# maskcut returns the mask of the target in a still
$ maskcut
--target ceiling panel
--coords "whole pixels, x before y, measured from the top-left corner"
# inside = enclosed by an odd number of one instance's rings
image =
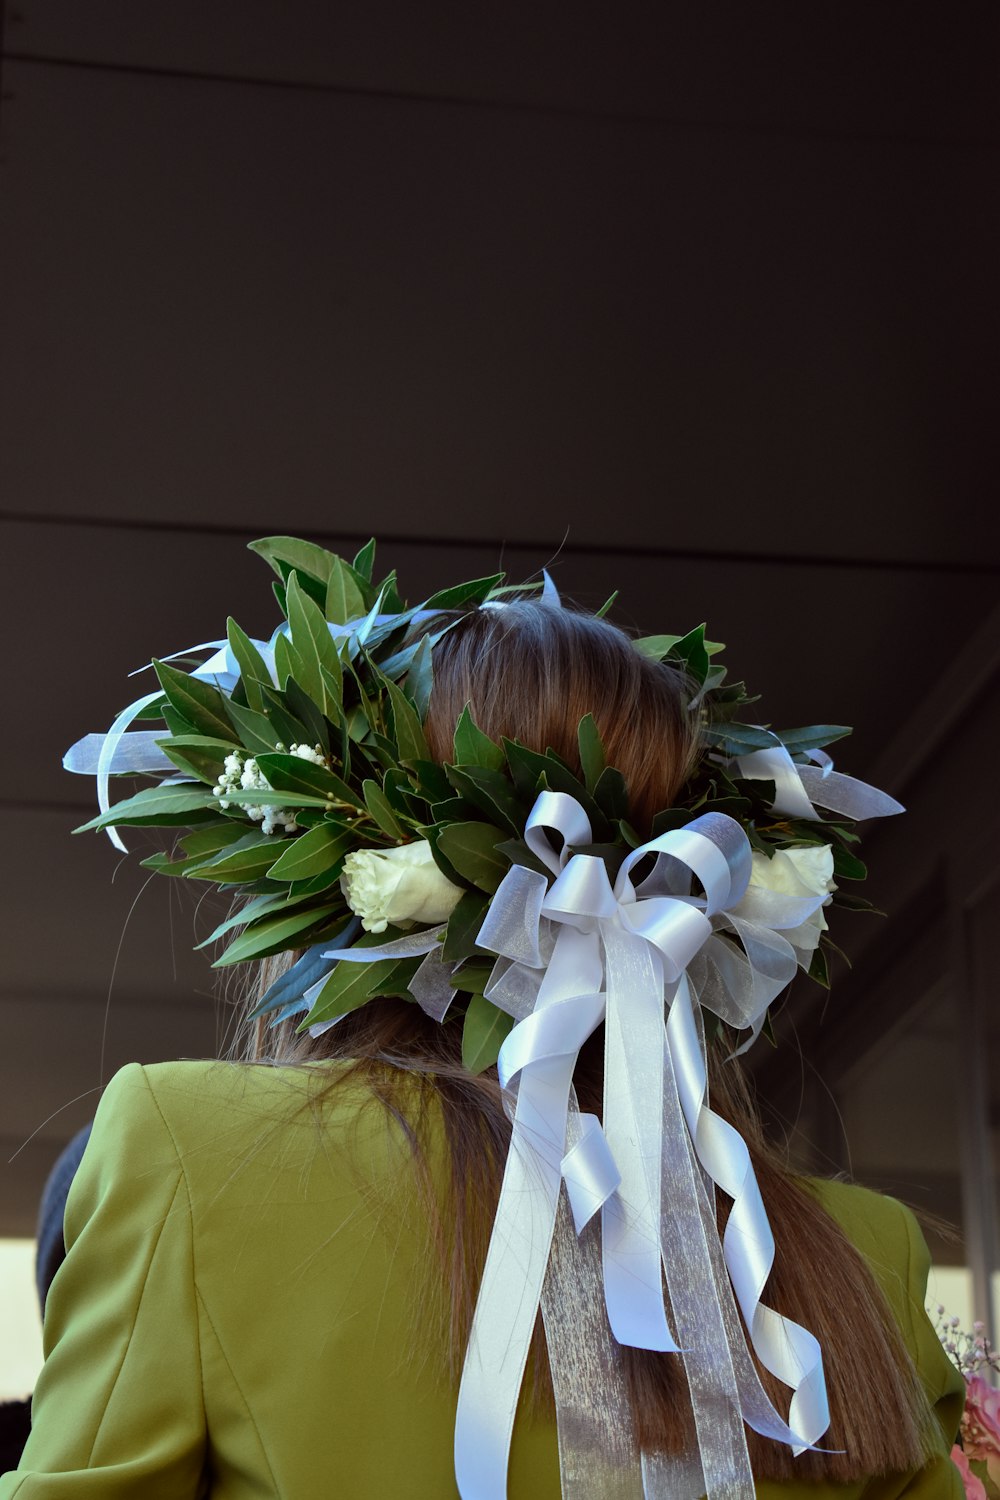
[[[450,97],[543,107],[619,112],[675,120],[957,139],[997,135],[996,67],[1000,53],[1000,19],[994,7],[920,8],[895,0],[877,6],[854,0],[829,8],[805,7],[796,0],[771,0],[766,8],[723,0],[704,6],[576,3],[570,25],[561,0],[495,7],[436,0],[417,5],[381,0],[361,6],[302,0],[276,6],[266,0],[146,0],[138,10],[132,0],[11,0],[7,7],[7,46],[17,53],[87,62]]]
[[[985,154],[886,143],[662,131],[611,122],[456,110],[448,106],[8,64],[0,264],[5,289],[0,367],[0,502],[6,512],[273,528],[358,531],[556,544],[568,526],[574,542],[740,553],[990,563],[998,543],[966,524],[994,469],[993,409],[998,343],[994,170]]]

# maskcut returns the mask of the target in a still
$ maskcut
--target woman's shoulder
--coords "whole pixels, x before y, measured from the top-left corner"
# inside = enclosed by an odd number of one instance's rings
[[[100,1112],[112,1110],[119,1119],[158,1113],[167,1124],[182,1123],[185,1117],[224,1110],[233,1112],[232,1119],[278,1108],[284,1113],[330,1092],[328,1086],[344,1065],[335,1063],[289,1067],[211,1059],[127,1064],[112,1077],[102,1095]],[[349,1080],[344,1081],[345,1097],[356,1093]]]
[[[906,1258],[923,1240],[914,1213],[899,1200],[875,1190],[838,1179],[806,1178],[803,1184],[840,1226],[850,1240],[867,1258],[876,1260]]]
[[[929,1265],[929,1253],[915,1216],[902,1202],[888,1195],[840,1180],[809,1178],[804,1185],[840,1227],[845,1236],[866,1260],[898,1319],[905,1328],[915,1310],[922,1314],[922,1305]]]
[[[932,1403],[944,1399],[956,1404],[955,1425],[961,1409],[962,1381],[953,1363],[946,1357],[925,1309],[930,1253],[916,1217],[907,1206],[889,1195],[838,1180],[807,1179],[805,1185],[841,1228],[847,1238],[866,1260],[895,1318],[915,1365],[922,1377]]]
[[[310,1173],[321,1160],[324,1172],[342,1176],[359,1160],[372,1170],[388,1171],[400,1162],[401,1134],[365,1083],[340,1061],[289,1067],[213,1060],[188,1060],[124,1067],[108,1083],[98,1109],[89,1154],[99,1153],[107,1164],[126,1161],[146,1173],[155,1165],[165,1169],[171,1161],[182,1168],[190,1192],[215,1194],[238,1176],[264,1178],[296,1171]]]

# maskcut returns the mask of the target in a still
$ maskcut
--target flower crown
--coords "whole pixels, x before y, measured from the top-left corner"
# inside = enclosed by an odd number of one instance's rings
[[[593,717],[579,724],[580,779],[555,753],[487,739],[466,709],[455,728],[452,763],[442,766],[432,761],[422,729],[431,690],[434,645],[455,622],[444,613],[502,603],[510,593],[499,574],[444,589],[413,609],[402,603],[394,575],[373,583],[374,541],[349,562],[313,544],[286,536],[251,543],[279,575],[274,588],[284,619],[267,643],[252,640],[230,618],[225,641],[207,642],[153,663],[161,689],[127,708],[105,736],[85,736],[65,756],[66,768],[99,775],[102,812],[79,830],[107,829],[118,847],[117,825],[189,827],[170,854],[154,854],[142,864],[164,875],[210,882],[247,899],[205,942],[227,941],[216,968],[304,947],[307,954],[265,994],[256,1014],[303,1015],[302,1029],[323,1025],[377,994],[412,998],[420,956],[403,956],[350,969],[324,953],[356,937],[358,913],[371,935],[402,936],[401,922],[447,920],[442,953],[464,1018],[463,1058],[473,1072],[494,1064],[511,1017],[484,997],[490,974],[476,940],[491,899],[511,865],[544,870],[523,834],[540,791],[565,793],[585,811],[592,836],[574,852],[598,849],[613,879],[626,855],[643,842],[628,821],[628,793],[620,772],[608,766]],[[845,726],[825,725],[775,733],[736,717],[752,701],[742,683],[730,684],[701,625],[684,635],[653,635],[634,640],[636,651],[679,668],[693,688],[688,708],[699,717],[699,757],[676,805],[655,815],[651,833],[661,835],[713,810],[738,820],[758,856],[754,874],[766,886],[768,866],[780,849],[770,884],[799,894],[832,893],[833,903],[858,909],[870,903],[837,889],[834,880],[862,881],[867,871],[853,851],[855,817],[893,809],[857,806],[821,819],[806,799],[782,806],[777,790],[808,778],[817,800],[847,778],[831,778],[823,748],[850,731]],[[799,958],[813,980],[829,984],[825,922],[818,916],[800,935]],[[110,807],[106,778],[117,774],[154,776],[156,784]],[[541,596],[558,607],[558,596],[547,578]],[[164,729],[131,730],[131,726],[160,720]]]
[[[578,726],[580,776],[557,754],[487,737],[466,707],[455,726],[451,762],[433,761],[424,733],[437,642],[470,608],[502,607],[512,593],[499,574],[443,590],[412,609],[401,601],[394,576],[373,583],[374,542],[350,563],[311,543],[278,536],[251,544],[274,567],[283,619],[268,642],[252,640],[230,619],[226,636],[153,663],[160,687],[123,710],[106,735],[89,735],[66,754],[67,768],[97,775],[101,814],[83,827],[105,829],[120,848],[116,824],[186,828],[173,851],[143,861],[168,876],[209,881],[246,899],[209,938],[227,941],[218,966],[294,950],[301,955],[264,995],[255,1011],[318,1033],[375,996],[403,996],[440,1022],[461,1016],[463,1062],[473,1072],[497,1063],[513,1133],[459,1393],[455,1471],[463,1500],[502,1497],[518,1394],[538,1309],[560,1311],[546,1326],[558,1408],[562,1467],[593,1474],[593,1495],[610,1493],[626,1471],[647,1496],[674,1491],[657,1455],[640,1454],[617,1348],[626,1345],[682,1354],[692,1397],[698,1449],[683,1457],[694,1493],[754,1494],[742,1423],[798,1450],[813,1446],[829,1424],[821,1351],[813,1335],[762,1302],[775,1246],[745,1142],[707,1101],[706,1036],[722,1022],[754,1039],[798,968],[827,985],[826,905],[867,906],[838,887],[867,873],[854,852],[857,820],[902,810],[891,797],[835,771],[825,747],[849,731],[829,725],[777,732],[741,718],[752,700],[741,683],[730,684],[704,629],[636,639],[634,649],[683,672],[698,730],[697,760],[676,806],[658,811],[645,841],[630,823],[628,789],[588,714]],[[580,1046],[602,1023],[606,1026],[602,1119],[578,1112],[571,1082]],[[786,1422],[764,1392],[746,1344],[793,1392]],[[152,775],[155,784],[111,807],[110,775]],[[718,1185],[734,1200],[721,1243],[710,1193]],[[558,609],[558,595],[546,576],[541,601]],[[587,1433],[586,1451],[574,1454],[572,1433]],[[558,1212],[564,1185],[572,1218]]]

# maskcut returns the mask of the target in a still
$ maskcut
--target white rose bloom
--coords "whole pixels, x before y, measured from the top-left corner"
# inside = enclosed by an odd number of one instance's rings
[[[422,840],[388,849],[366,849],[349,853],[339,883],[349,906],[361,919],[364,930],[374,933],[384,932],[388,924],[414,921],[430,924],[440,922],[449,916],[464,892],[442,874],[436,865],[428,842]]]
[[[829,904],[831,892],[837,889],[833,879],[833,852],[828,844],[778,849],[771,858],[755,851],[752,856],[752,870],[748,891],[752,892],[754,888],[802,898],[826,893],[825,905]],[[819,907],[798,928],[782,929],[781,934],[797,949],[808,955],[812,954],[818,946],[821,933],[829,927],[823,914],[823,907]],[[733,909],[736,915],[742,914],[738,905]]]

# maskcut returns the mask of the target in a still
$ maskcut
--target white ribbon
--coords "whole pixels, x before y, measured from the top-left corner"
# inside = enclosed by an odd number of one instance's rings
[[[602,859],[572,851],[593,841],[589,822],[578,802],[564,793],[542,792],[529,815],[524,840],[551,875],[513,865],[491,902],[476,943],[498,956],[486,994],[516,1019],[497,1060],[500,1080],[514,1103],[511,1144],[462,1376],[455,1432],[456,1477],[463,1500],[503,1500],[515,1412],[552,1246],[561,1182],[565,1182],[578,1236],[600,1212],[603,1301],[617,1343],[684,1354],[701,1451],[683,1458],[691,1474],[700,1468],[709,1497],[750,1497],[754,1492],[742,1422],[798,1450],[814,1445],[828,1425],[821,1355],[814,1337],[761,1301],[775,1247],[744,1141],[707,1106],[704,1051],[695,1020],[694,1001],[755,1035],[770,1003],[796,972],[796,954],[779,930],[798,927],[826,899],[746,891],[752,866],[749,840],[734,820],[712,812],[627,854],[612,886]],[[568,1138],[572,1076],[580,1048],[603,1019],[606,1023],[604,1124],[586,1114]],[[352,963],[423,954],[432,967],[437,1015],[450,988],[439,954],[442,927],[335,955]],[[744,1342],[740,1313],[760,1360],[794,1391],[789,1423],[783,1420],[765,1395]],[[701,1181],[701,1170],[735,1200],[721,1248]],[[646,1454],[643,1465],[647,1496],[662,1493],[663,1460]],[[587,1400],[581,1382],[565,1367],[556,1382],[579,1411]],[[664,1269],[681,1338],[672,1331],[664,1303]],[[564,1328],[557,1357],[566,1365]]]
[[[513,1419],[556,1214],[559,1160],[578,1233],[601,1208],[605,1306],[617,1342],[677,1352],[664,1307],[661,1266],[667,1255],[661,1222],[663,1164],[678,1152],[663,1136],[666,1057],[701,1166],[734,1198],[735,1227],[725,1244],[726,1265],[755,1348],[766,1366],[800,1393],[793,1424],[785,1424],[758,1390],[745,1397],[727,1351],[717,1351],[715,1369],[701,1360],[702,1411],[716,1433],[721,1407],[740,1414],[796,1447],[811,1446],[826,1428],[821,1359],[812,1336],[765,1307],[760,1298],[773,1254],[773,1242],[744,1143],[704,1105],[704,1062],[694,1026],[664,1025],[665,987],[680,1018],[690,1011],[686,971],[702,953],[703,1000],[740,1026],[759,1027],[768,1004],[795,973],[795,952],[772,926],[726,913],[743,898],[751,869],[750,845],[738,823],[711,813],[630,853],[612,888],[603,860],[570,852],[593,838],[580,804],[566,794],[542,792],[528,820],[524,839],[555,879],[516,867],[504,878],[476,941],[501,958],[489,997],[515,1013],[532,987],[523,970],[543,969],[535,1005],[513,1029],[500,1051],[499,1073],[505,1088],[518,1081],[512,1144],[463,1374],[456,1430],[456,1472],[462,1500],[495,1500],[503,1495]],[[565,1152],[568,1088],[579,1047],[602,1017],[606,1019],[604,1128],[588,1117],[581,1139]],[[731,1489],[735,1470],[747,1495],[753,1488],[741,1436],[718,1463],[702,1432],[702,1459],[709,1495]],[[793,929],[825,900],[766,894],[753,916]],[[654,865],[636,886],[632,872],[650,858]],[[742,956],[720,932],[728,929],[745,945]],[[706,1254],[702,1277],[713,1278]],[[701,1213],[692,1192],[693,1221]],[[703,894],[690,895],[693,878]]]
[[[776,735],[774,745],[734,759],[740,775],[748,779],[772,780],[775,784],[775,797],[771,807],[774,812],[795,818],[817,820],[819,816],[813,803],[858,822],[872,817],[893,815],[905,811],[903,805],[884,792],[852,777],[834,771],[832,758],[823,751],[810,751],[810,758],[818,763],[810,766],[797,765]]]

